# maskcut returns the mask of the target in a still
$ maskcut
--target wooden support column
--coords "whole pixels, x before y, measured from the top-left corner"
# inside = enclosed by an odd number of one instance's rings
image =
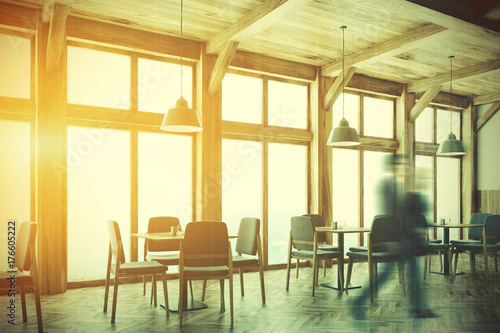
[[[332,112],[329,110],[325,110],[324,99],[326,92],[333,82],[332,78],[321,76],[321,69],[318,69],[317,79],[313,82],[311,91],[312,100],[317,108],[311,112],[316,113],[317,128],[316,129],[318,134],[314,137],[312,145],[313,149],[317,151],[317,159],[312,159],[312,164],[314,168],[313,172],[317,172],[318,192],[318,212],[323,215],[327,225],[331,222],[333,217],[332,206],[332,191],[331,187],[332,167],[332,148],[326,145],[329,133],[332,129]]]
[[[407,178],[405,180],[405,189],[413,189],[414,185],[413,177],[415,162],[415,122],[410,121],[412,109],[415,107],[415,95],[407,92],[406,87],[404,87],[402,95],[396,104],[396,138],[399,142],[399,146],[397,150],[397,154],[403,154],[408,158],[408,162],[410,166],[410,171]]]
[[[462,198],[461,202],[462,214],[462,223],[469,223],[471,214],[477,212],[476,187],[476,162],[477,158],[476,147],[476,128],[477,111],[475,106],[470,103],[468,108],[464,109],[462,112],[462,141],[466,150],[466,154],[462,156]]]
[[[36,218],[38,225],[38,261],[40,290],[42,294],[55,294],[65,292],[67,287],[67,174],[65,169],[61,170],[61,166],[65,167],[67,163],[67,133],[66,114],[67,60],[64,28],[61,28],[60,20],[67,15],[67,6],[55,3],[54,8],[54,15],[50,22],[42,22],[42,16],[38,17],[37,51],[38,57],[36,131]],[[57,34],[52,27],[55,21],[59,22]]]
[[[200,114],[202,123],[203,131],[196,134],[197,138],[196,144],[197,156],[197,188],[196,219],[201,220],[210,220],[221,221],[222,217],[222,117],[221,89],[219,89],[212,94],[209,93],[209,87],[210,77],[217,60],[217,56],[206,54],[205,44],[201,49],[201,55],[200,60],[197,65],[197,99],[196,104],[197,110]]]

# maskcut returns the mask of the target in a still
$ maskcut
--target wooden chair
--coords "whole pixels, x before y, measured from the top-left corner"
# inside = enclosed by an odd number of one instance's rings
[[[373,219],[371,230],[367,237],[367,251],[350,251],[346,254],[349,258],[346,286],[348,286],[351,278],[354,260],[367,261],[369,270],[369,279],[371,299],[373,300],[374,290],[373,285],[373,281],[376,276],[375,270],[378,263],[391,262],[398,262],[399,280],[403,287],[403,295],[405,295],[404,268],[404,258],[402,248],[402,237],[400,224],[398,218],[390,216],[382,216],[378,215]]]
[[[166,240],[158,241],[146,239],[144,243],[144,261],[156,261],[163,265],[178,265],[179,263],[180,240]],[[180,221],[177,217],[167,216],[160,216],[156,217],[150,217],[148,224],[148,233],[163,232],[170,232],[172,227],[176,227],[180,225]],[[152,283],[150,304],[154,301],[156,307],[157,299],[156,291]],[[145,296],[146,288],[146,276],[143,277],[143,293]],[[192,285],[190,283],[191,291],[191,298],[193,299]]]
[[[161,274],[162,278],[166,313],[167,318],[169,316],[168,303],[168,297],[166,272],[169,268],[155,261],[126,262],[119,225],[116,221],[108,220],[108,229],[110,240],[109,246],[107,267],[105,284],[104,307],[103,312],[107,312],[109,288],[110,282],[110,275],[114,273],[114,281],[111,324],[115,322],[118,289],[120,278],[130,276],[153,275],[153,287],[156,291],[156,276]]]
[[[25,294],[25,287],[32,287],[35,295],[35,303],[37,316],[38,332],[43,332],[42,316],[41,309],[40,294],[38,282],[38,278],[36,254],[36,246],[35,248],[37,225],[35,222],[27,221],[20,223],[17,233],[17,238],[15,242],[15,254],[11,254],[14,258],[13,268],[17,268],[18,272],[13,273],[9,272],[0,272],[0,288],[11,288],[13,282],[16,288],[20,293],[22,310],[23,322],[28,322]],[[13,274],[16,282],[9,280]],[[9,231],[11,226],[9,221],[8,229]],[[9,237],[9,244],[11,244]]]
[[[239,226],[238,237],[236,241],[236,249],[237,255],[233,255],[233,268],[239,269],[240,281],[241,296],[244,296],[244,291],[243,268],[259,268],[261,290],[262,304],[266,303],[265,296],[264,271],[262,256],[262,251],[260,235],[260,219],[248,217],[242,219]],[[205,298],[206,282],[205,280],[203,285],[202,302]]]
[[[227,225],[222,222],[204,221],[202,222],[192,222],[187,224],[183,242],[180,247],[179,274],[179,286],[180,291],[179,300],[179,316],[180,326],[182,326],[183,314],[183,302],[187,281],[196,280],[219,280],[221,289],[221,311],[225,310],[224,299],[224,280],[229,280],[231,323],[231,328],[233,325],[233,272],[231,246],[228,236]]]
[[[470,264],[472,273],[475,273],[475,253],[483,253],[485,270],[487,282],[489,279],[488,256],[489,253],[493,253],[495,258],[495,270],[498,271],[497,266],[497,254],[500,249],[500,215],[490,215],[485,218],[484,228],[482,228],[482,242],[474,242],[455,245],[454,249],[455,253],[455,260],[458,261],[458,254],[464,251],[468,251],[470,255]],[[456,273],[456,264],[455,266],[455,275]]]
[[[458,262],[458,258],[459,248],[456,248],[457,245],[461,245],[471,243],[482,244],[483,228],[477,227],[468,228],[468,239],[452,240],[450,242],[454,248],[453,252],[455,253],[455,261],[454,263],[456,268]],[[484,225],[486,218],[491,214],[485,213],[473,213],[470,219],[469,224],[477,224]],[[497,261],[497,258],[495,254],[495,261]]]
[[[317,234],[318,244],[318,249],[328,251],[339,251],[338,246],[332,245],[327,244],[327,234],[323,232]],[[323,215],[319,214],[305,214],[302,216],[307,216],[312,218],[315,228],[321,227],[325,227],[326,225]],[[296,272],[298,278],[299,271],[299,259],[297,259]],[[325,277],[326,275],[326,261],[323,261],[323,271]]]
[[[291,218],[291,228],[289,240],[287,270],[287,277],[286,290],[288,291],[289,287],[291,260],[294,259],[299,259],[312,261],[313,265],[312,295],[315,296],[315,287],[318,282],[318,263],[320,260],[335,259],[339,260],[343,255],[343,253],[336,251],[327,251],[318,249],[318,233],[316,233],[312,218],[307,216],[296,216]],[[342,270],[338,269],[339,279],[343,282]],[[343,289],[341,285],[341,290]]]

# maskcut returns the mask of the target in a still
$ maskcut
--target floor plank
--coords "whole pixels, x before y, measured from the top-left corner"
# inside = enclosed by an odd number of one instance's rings
[[[179,327],[178,315],[172,312],[167,319],[163,309],[149,305],[149,296],[142,296],[142,284],[121,285],[119,289],[116,323],[110,324],[111,313],[102,313],[104,288],[98,287],[68,290],[65,294],[42,296],[44,332],[247,332],[457,332],[492,332],[500,330],[500,272],[490,272],[490,281],[486,281],[480,255],[476,260],[478,275],[471,274],[467,255],[461,255],[458,268],[466,273],[453,279],[432,273],[424,282],[422,270],[421,296],[427,300],[429,308],[436,314],[436,318],[415,319],[410,315],[411,303],[410,295],[403,296],[401,286],[398,281],[395,268],[391,268],[389,277],[384,285],[380,280],[377,294],[373,303],[363,296],[368,290],[367,263],[356,263],[353,269],[352,283],[363,287],[343,293],[319,286],[316,290],[316,296],[311,296],[311,268],[302,268],[298,280],[292,273],[289,292],[285,290],[286,270],[265,272],[267,305],[262,306],[258,273],[245,273],[245,296],[241,298],[238,274],[234,280],[234,329],[230,329],[229,294],[227,282],[225,292],[226,312],[220,312],[219,282],[209,282],[205,302],[209,307],[205,310],[185,312],[183,328]],[[7,323],[7,312],[8,296],[0,296],[0,332],[36,332],[37,328],[33,294],[28,294],[28,323],[23,323],[20,306],[20,299],[16,297],[16,326]],[[178,280],[168,280],[169,302],[175,302],[178,296]],[[321,272],[319,282],[330,282],[336,278],[337,270],[335,266],[328,270],[326,278]],[[195,299],[201,297],[201,282],[194,284]],[[434,260],[435,270],[439,268],[438,260]],[[384,268],[379,267],[379,276]],[[158,298],[163,304],[163,296]],[[110,293],[109,310],[112,295]]]

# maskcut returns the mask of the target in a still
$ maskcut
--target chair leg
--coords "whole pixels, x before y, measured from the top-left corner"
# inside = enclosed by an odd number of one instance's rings
[[[166,317],[169,317],[169,312],[168,295],[167,282],[167,278],[166,273],[163,273],[162,276],[162,280],[164,295],[165,306],[166,312]]]
[[[191,297],[192,301],[194,299],[193,292],[192,282],[190,279],[189,284]]]
[[[439,257],[441,270],[443,270],[443,263],[442,256],[443,254],[441,250],[440,251],[439,249],[438,254]]]
[[[313,260],[313,273],[312,290],[312,296],[316,295],[315,294],[315,288],[317,279],[318,271],[318,262],[317,260]]]
[[[374,271],[373,265],[370,261],[368,264],[369,272],[369,284],[371,300],[372,302],[374,298],[374,294],[373,289],[374,289],[373,282],[373,269]]]
[[[406,296],[405,281],[405,265],[404,260],[403,260],[399,262],[400,266],[400,273],[402,284],[403,292],[403,296]]]
[[[183,274],[180,274],[179,279],[179,301],[178,306],[179,324],[181,328],[182,326],[183,308],[183,301],[184,289],[183,285],[184,285],[183,281],[184,279]]]
[[[298,280],[299,274],[299,259],[297,259],[296,262],[296,277]]]
[[[424,262],[424,280],[426,280],[427,273],[428,267],[427,268],[428,263],[428,259],[429,255],[427,255],[429,254],[425,255]]]
[[[323,262],[323,269],[324,277],[326,277],[326,271],[327,263],[325,259]]]
[[[286,287],[286,291],[290,290],[289,289],[290,274],[291,258],[289,253],[289,256],[287,264],[287,276]]]
[[[263,268],[260,264],[259,271],[260,278],[261,290],[262,304],[264,304],[266,303],[265,292],[264,273]]]
[[[107,275],[105,281],[105,288],[104,303],[103,312],[107,312],[108,299],[109,291],[110,273],[108,269]]]
[[[231,323],[231,327],[233,327],[234,319],[233,301],[233,282],[232,275],[230,275],[229,282],[230,303],[230,309]]]
[[[455,256],[454,265],[453,270],[454,268],[454,275],[456,275],[457,268],[458,262],[458,258],[459,254],[458,252],[454,252]]]
[[[156,308],[157,304],[157,281],[156,276],[157,275],[153,274],[153,279],[152,283],[153,283],[152,289],[154,293],[154,305]]]
[[[484,261],[486,277],[486,281],[489,281],[489,277],[488,260],[488,253],[486,252],[484,252]]]
[[[143,296],[147,295],[146,294],[146,277],[148,276],[144,275],[143,276]]]
[[[207,280],[203,280],[202,295],[202,301],[206,300],[205,299],[206,288],[207,284]],[[189,281],[190,283],[192,282],[190,281]],[[192,289],[191,290],[192,292]]]
[[[117,298],[119,282],[119,278],[118,275],[115,275],[114,285],[113,292],[112,308],[112,312],[111,323],[115,323],[116,312]]]
[[[239,268],[240,283],[241,295],[243,298],[244,294],[244,285],[243,276],[243,272],[242,268]]]
[[[20,291],[22,310],[23,322],[27,322],[27,311],[26,307],[25,290],[24,285],[21,285],[20,287]]]
[[[221,308],[221,312],[224,311],[225,311],[225,307],[224,292],[224,281],[222,278],[220,281],[220,296]]]

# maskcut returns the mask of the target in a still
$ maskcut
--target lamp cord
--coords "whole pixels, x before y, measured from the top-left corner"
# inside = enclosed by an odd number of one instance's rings
[[[180,72],[181,76],[180,80],[181,84],[180,88],[180,92],[181,98],[183,95],[183,56],[182,58],[183,50],[183,0],[181,0],[181,11],[180,30],[181,35],[180,48],[180,67],[181,65]]]
[[[452,63],[454,56],[451,56],[449,57],[450,61],[450,132],[452,132],[452,72],[453,70]]]
[[[343,36],[343,48],[342,67],[342,76],[343,74],[342,83],[342,104],[343,114],[343,118],[345,118],[345,90],[344,92],[345,86],[344,82],[345,78],[344,64],[345,58],[345,36],[344,38],[345,29],[347,28],[346,26],[342,26],[341,28]]]

